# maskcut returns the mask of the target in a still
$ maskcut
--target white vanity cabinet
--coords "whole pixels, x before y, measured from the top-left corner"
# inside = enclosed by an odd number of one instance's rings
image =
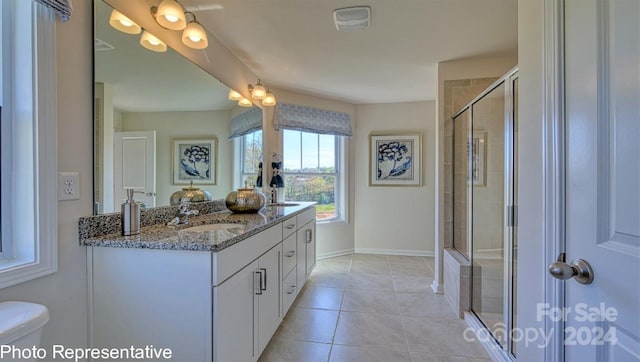
[[[153,346],[157,348],[171,348],[175,361],[206,362],[252,362],[257,360],[268,343],[315,265],[315,208],[311,207],[217,252],[116,247],[92,247],[88,249],[90,277],[91,348],[121,348]]]
[[[298,229],[296,234],[297,246],[297,256],[296,260],[297,282],[298,289],[301,289],[315,267],[316,261],[316,236],[315,208],[297,215],[297,221]]]

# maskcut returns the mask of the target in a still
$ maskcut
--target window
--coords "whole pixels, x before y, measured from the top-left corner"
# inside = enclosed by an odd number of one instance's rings
[[[250,186],[255,186],[258,176],[259,164],[262,159],[262,130],[258,130],[244,135],[240,139],[240,158],[241,162],[240,169],[240,179],[241,185],[245,185],[245,181]]]
[[[283,134],[283,166],[285,178],[285,200],[290,201],[313,201],[317,203],[316,208],[318,221],[344,220],[343,202],[344,178],[342,155],[344,138],[345,137],[284,129]]]
[[[0,288],[9,286],[55,272],[57,268],[57,222],[56,181],[56,161],[55,56],[55,14],[32,1],[16,0],[1,0],[0,9],[2,21],[1,37],[0,76],[1,83],[0,102],[2,120],[0,131],[1,169],[1,182],[0,186],[2,209],[1,216]]]

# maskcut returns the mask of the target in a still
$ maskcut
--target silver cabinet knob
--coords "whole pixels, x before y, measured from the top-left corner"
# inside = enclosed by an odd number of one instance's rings
[[[570,264],[565,263],[566,258],[565,253],[561,253],[556,262],[552,263],[549,267],[549,272],[553,277],[561,280],[574,279],[582,284],[591,284],[594,278],[594,273],[590,264],[586,261],[582,259],[573,259]]]

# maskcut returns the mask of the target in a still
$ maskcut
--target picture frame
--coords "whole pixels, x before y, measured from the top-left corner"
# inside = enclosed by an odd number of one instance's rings
[[[473,186],[486,186],[486,171],[487,149],[487,131],[473,131],[470,147],[471,148],[470,153],[472,158],[471,175],[471,181]]]
[[[369,186],[421,186],[422,142],[422,136],[419,132],[410,134],[370,134],[369,171]]]
[[[186,185],[192,182],[195,185],[215,185],[217,181],[217,138],[213,137],[204,139],[174,139],[172,142],[173,157],[172,162],[172,176],[174,185]]]

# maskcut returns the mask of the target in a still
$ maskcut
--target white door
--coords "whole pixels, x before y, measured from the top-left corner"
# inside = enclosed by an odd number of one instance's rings
[[[143,202],[148,207],[155,207],[156,201],[156,163],[155,158],[156,150],[156,138],[155,131],[141,131],[137,132],[114,132],[114,203],[115,211],[119,211],[118,207],[126,198],[126,194],[125,189],[130,188],[143,192],[143,194],[136,194],[135,199]]]
[[[566,308],[564,343],[566,361],[613,361],[617,362],[640,361],[640,79],[640,0],[567,0],[565,4],[566,140],[566,263],[578,257],[590,263],[594,276],[592,284],[581,284],[574,279],[565,281]]]

